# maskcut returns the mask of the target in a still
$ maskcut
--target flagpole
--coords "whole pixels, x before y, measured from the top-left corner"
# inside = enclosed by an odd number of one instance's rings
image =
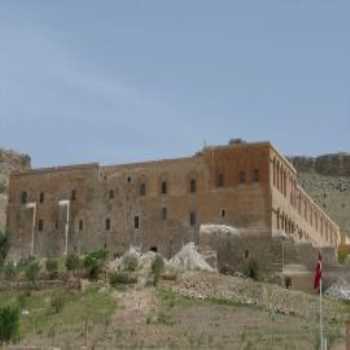
[[[320,348],[321,350],[325,350],[324,347],[323,327],[323,323],[322,306],[322,277],[321,275],[320,282],[320,316]]]

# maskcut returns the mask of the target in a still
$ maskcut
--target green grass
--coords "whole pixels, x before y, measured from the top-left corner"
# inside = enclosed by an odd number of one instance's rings
[[[29,315],[21,315],[20,326],[20,335],[23,337],[34,333],[39,334],[48,332],[52,328],[63,330],[81,326],[87,320],[96,324],[108,321],[116,308],[116,304],[112,299],[109,292],[102,293],[96,288],[92,287],[83,293],[77,292],[69,292],[65,290],[45,291],[32,291],[30,296],[24,297],[22,292],[12,292],[0,293],[0,306],[18,303],[17,299],[21,294],[21,300],[24,300],[24,309],[29,311]],[[64,306],[61,312],[55,313],[50,304],[51,297],[58,292],[64,296]]]

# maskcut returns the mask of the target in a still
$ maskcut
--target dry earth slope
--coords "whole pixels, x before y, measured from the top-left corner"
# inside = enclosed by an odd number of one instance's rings
[[[3,229],[6,223],[6,216],[7,196],[8,184],[9,180],[9,176],[12,171],[18,171],[30,168],[31,164],[31,158],[27,155],[21,154],[11,151],[0,149],[0,230]]]
[[[314,199],[330,216],[334,220],[338,223],[342,230],[350,239],[350,153],[339,153],[335,154],[330,154],[317,157],[289,157],[299,173],[299,178],[302,185],[305,189]]]

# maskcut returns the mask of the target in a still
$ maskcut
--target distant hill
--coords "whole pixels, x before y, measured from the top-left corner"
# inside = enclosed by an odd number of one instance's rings
[[[19,171],[27,169],[31,167],[31,160],[28,155],[16,153],[17,152],[1,149],[0,150],[0,229],[4,228],[6,221],[6,216],[7,196],[9,176],[12,171]]]
[[[299,179],[301,184],[304,188],[314,199],[330,216],[334,220],[340,225],[342,231],[350,238],[350,153],[339,153],[335,154],[330,154],[317,157],[305,157],[301,156],[295,157],[288,157],[299,172]]]

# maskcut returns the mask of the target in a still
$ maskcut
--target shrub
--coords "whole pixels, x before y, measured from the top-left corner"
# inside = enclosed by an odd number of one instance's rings
[[[81,262],[79,256],[75,254],[71,254],[67,256],[65,263],[66,268],[68,271],[72,271],[74,272],[80,269],[81,265]]]
[[[152,263],[152,265],[151,267],[154,278],[153,283],[155,287],[158,284],[160,277],[161,272],[164,270],[164,262],[163,258],[159,255],[157,254]]]
[[[344,264],[348,255],[348,252],[344,250],[340,250],[339,252],[338,250],[338,261],[340,264]]]
[[[6,280],[15,280],[17,274],[17,270],[16,265],[12,262],[8,262],[3,268],[4,276]]]
[[[245,265],[244,264],[243,272],[246,276],[252,279],[257,280],[259,276],[259,271],[257,262],[253,259],[249,259]]]
[[[135,276],[130,275],[128,272],[116,272],[111,274],[109,279],[112,286],[115,286],[119,284],[132,284],[137,283],[137,277]]]
[[[22,293],[17,296],[17,304],[18,306],[21,310],[24,309],[27,304],[27,295],[26,293]]]
[[[11,342],[9,341],[14,340],[18,337],[19,325],[19,308],[10,306],[6,306],[1,308],[0,309],[0,344]]]
[[[54,312],[54,313],[58,314],[59,313],[63,310],[65,302],[64,296],[62,294],[58,293],[52,296],[50,301],[50,305]]]
[[[107,259],[108,255],[107,251],[103,249],[104,250],[99,250],[91,253],[86,256],[84,260],[84,266],[86,269],[90,279],[97,280],[98,276],[101,271],[106,259]]]
[[[138,266],[138,260],[137,256],[133,255],[126,255],[123,260],[125,267],[127,271],[136,271],[136,270]]]
[[[34,260],[29,264],[25,270],[25,275],[28,281],[32,282],[34,286],[35,285],[38,278],[40,271],[40,266],[38,261]]]
[[[57,278],[58,274],[58,261],[55,259],[48,259],[46,262],[46,268],[49,274],[49,278],[52,279],[53,279]]]
[[[8,233],[3,233],[5,232],[0,231],[0,266],[2,266],[7,256],[10,246],[9,241],[9,237]]]

